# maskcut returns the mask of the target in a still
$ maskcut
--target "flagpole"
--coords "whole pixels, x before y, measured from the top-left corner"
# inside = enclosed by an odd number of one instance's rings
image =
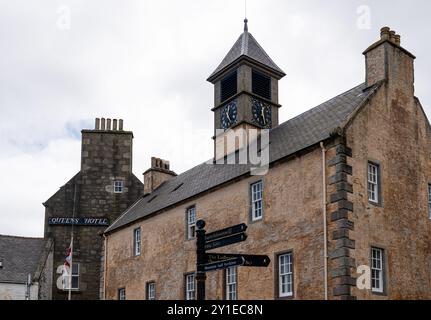
[[[74,221],[76,209],[76,187],[77,185],[75,180],[74,188],[74,192],[73,209],[73,215],[71,231],[71,242],[70,246],[71,248],[70,257],[69,276],[69,285],[68,296],[68,300],[72,300],[72,285],[73,265],[73,250],[74,244],[73,246],[74,232]]]
[[[73,265],[73,232],[72,230],[71,240],[71,255],[69,271],[69,285],[68,296],[68,300],[71,300],[72,287],[72,283]],[[73,229],[73,223],[72,225],[72,229]]]

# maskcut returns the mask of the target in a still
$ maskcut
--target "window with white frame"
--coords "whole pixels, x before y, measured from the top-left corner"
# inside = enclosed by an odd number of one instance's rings
[[[254,221],[261,220],[263,216],[263,183],[264,182],[260,181],[251,185],[251,220]]]
[[[230,267],[226,269],[226,300],[237,300],[237,267]]]
[[[278,257],[279,289],[279,297],[289,297],[293,296],[293,256],[292,251],[288,253],[279,255]]]
[[[147,283],[147,300],[156,300],[156,286],[155,282],[151,282]]]
[[[136,228],[134,231],[134,254],[135,256],[139,256],[141,253],[141,228]]]
[[[379,203],[379,166],[376,164],[369,162],[368,165],[368,197],[369,201],[375,203]]]
[[[124,181],[114,181],[114,193],[123,193],[124,189]]]
[[[69,272],[72,271],[71,275],[64,271],[63,277],[62,280],[63,290],[69,290],[69,288],[72,290],[79,290],[79,277],[80,267],[79,263],[73,263],[71,268],[69,268]]]
[[[187,239],[193,239],[195,236],[195,232],[196,228],[195,223],[196,225],[196,208],[194,207],[190,207],[192,208],[187,209],[186,215],[187,225]]]
[[[429,219],[431,219],[431,184],[429,184],[428,187],[428,207]]]
[[[384,274],[383,265],[384,251],[383,249],[375,248],[371,248],[371,276],[372,292],[381,293],[385,292],[384,291]]]
[[[125,288],[120,288],[118,291],[118,299],[121,300],[126,300],[126,292]]]
[[[195,300],[195,275],[193,274],[189,274],[185,276],[185,296],[186,300]]]

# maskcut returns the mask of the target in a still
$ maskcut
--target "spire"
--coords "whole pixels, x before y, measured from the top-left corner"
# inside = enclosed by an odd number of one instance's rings
[[[286,74],[277,66],[252,35],[252,34],[248,32],[248,20],[246,17],[244,20],[244,32],[240,36],[231,49],[216,69],[207,80],[211,82],[221,73],[222,73],[232,65],[237,62],[241,59],[247,59],[251,60],[256,63],[271,70],[277,74],[281,78]]]

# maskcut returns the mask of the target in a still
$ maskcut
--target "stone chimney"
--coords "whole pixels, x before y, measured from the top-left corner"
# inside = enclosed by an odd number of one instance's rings
[[[386,81],[388,85],[395,89],[396,88],[407,88],[413,92],[414,90],[414,62],[415,56],[401,46],[401,36],[399,35],[388,27],[383,27],[381,30],[380,39],[368,48],[366,49],[364,53],[366,61],[366,84],[369,87],[381,81]]]
[[[151,193],[163,183],[178,175],[176,173],[170,170],[170,165],[169,161],[160,159],[161,158],[151,157],[151,168],[144,172],[144,194]]]
[[[108,118],[96,118],[94,129],[85,129],[81,131],[82,135],[81,158],[81,171],[85,172],[89,171],[102,172],[109,170],[113,172],[112,177],[118,177],[123,178],[132,172],[132,152],[133,132],[123,130],[123,120],[112,119]],[[121,181],[126,179],[117,179]]]

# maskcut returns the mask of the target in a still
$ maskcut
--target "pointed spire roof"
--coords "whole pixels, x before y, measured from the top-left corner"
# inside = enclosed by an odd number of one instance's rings
[[[224,59],[208,79],[210,82],[218,76],[222,72],[226,69],[232,64],[243,58],[250,59],[254,62],[256,62],[262,66],[267,68],[282,77],[286,75],[274,62],[256,40],[248,30],[248,21],[246,18],[244,21],[244,31],[235,43]]]

